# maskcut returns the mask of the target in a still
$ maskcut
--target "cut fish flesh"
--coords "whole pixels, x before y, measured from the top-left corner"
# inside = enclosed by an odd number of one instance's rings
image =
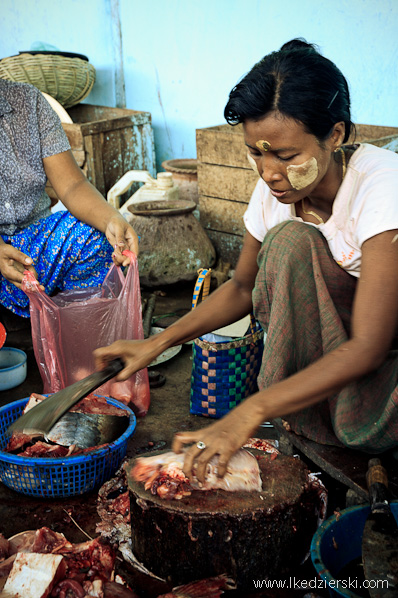
[[[65,447],[73,447],[70,453],[60,451],[59,455],[49,448],[46,455],[43,444],[36,443],[21,455],[34,457],[53,458],[77,453],[79,449],[88,449],[112,442],[121,436],[127,428],[129,423],[129,412],[107,402],[106,398],[91,394],[74,405],[52,428],[46,436],[46,440]],[[14,431],[5,450],[9,452],[16,452],[32,442],[37,438],[39,434],[26,434]],[[32,393],[23,411],[24,414],[47,398],[43,395]]]
[[[228,491],[261,491],[262,487],[260,472],[257,460],[253,455],[244,449],[240,449],[229,461],[226,474],[222,479],[217,477],[218,456],[213,457],[207,466],[205,483],[201,483],[195,478],[190,482],[183,472],[184,453],[177,454],[171,451],[156,456],[142,457],[136,459],[130,474],[134,480],[145,484],[145,489],[165,499],[180,499],[191,494],[192,490],[205,490],[220,489]]]

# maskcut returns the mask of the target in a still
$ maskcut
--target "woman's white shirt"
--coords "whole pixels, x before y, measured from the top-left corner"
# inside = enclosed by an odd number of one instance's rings
[[[398,154],[372,145],[364,143],[354,152],[347,167],[347,172],[334,201],[331,216],[324,224],[305,223],[320,230],[326,239],[333,257],[340,266],[353,276],[359,277],[361,264],[362,244],[371,237],[389,230],[398,229]],[[303,221],[296,214],[294,204],[284,205],[272,196],[266,183],[260,178],[254,190],[244,217],[246,229],[253,237],[262,242],[268,230],[280,223],[288,220]]]

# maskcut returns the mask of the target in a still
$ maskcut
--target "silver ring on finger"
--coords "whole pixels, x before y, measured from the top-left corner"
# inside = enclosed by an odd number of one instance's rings
[[[198,443],[197,441],[196,447],[200,450],[202,450],[206,448],[206,444],[204,442],[200,441]]]

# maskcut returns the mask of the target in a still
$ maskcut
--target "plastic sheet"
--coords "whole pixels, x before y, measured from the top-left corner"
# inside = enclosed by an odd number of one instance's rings
[[[30,299],[30,306],[33,346],[36,359],[44,385],[43,394],[56,392],[85,377],[95,371],[93,352],[97,347],[106,346],[119,339],[143,339],[142,313],[137,258],[132,252],[124,252],[131,260],[125,278],[120,267],[112,265],[101,287],[67,290],[51,298],[40,289],[39,285],[28,271],[24,276],[23,289]],[[130,403],[137,415],[142,416],[147,413],[150,401],[150,394],[147,368],[139,371],[127,380],[122,382],[111,380],[97,390],[96,394],[113,397],[126,405]]]

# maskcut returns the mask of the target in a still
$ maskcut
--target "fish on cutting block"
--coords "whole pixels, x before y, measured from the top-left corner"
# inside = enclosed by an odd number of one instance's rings
[[[212,458],[207,466],[204,484],[200,483],[195,476],[191,482],[183,473],[184,453],[177,454],[171,451],[159,455],[147,457],[140,457],[135,460],[131,473],[132,478],[136,481],[144,483],[146,489],[164,499],[180,499],[191,494],[193,490],[208,490],[219,489],[232,492],[237,491],[261,491],[262,487],[261,476],[257,460],[251,453],[241,448],[229,461],[226,474],[223,478],[217,477],[218,455]]]

